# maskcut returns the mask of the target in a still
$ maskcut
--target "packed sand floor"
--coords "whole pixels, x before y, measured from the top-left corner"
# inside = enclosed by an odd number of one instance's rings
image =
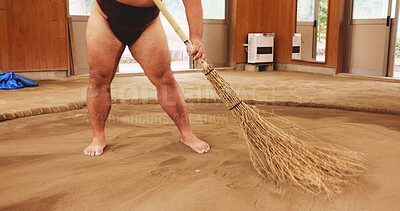
[[[197,154],[179,142],[179,135],[177,129],[158,104],[140,105],[114,105],[106,129],[108,145],[103,155],[99,157],[88,157],[83,154],[83,149],[91,142],[91,131],[86,109],[22,118],[0,122],[0,179],[1,183],[0,198],[0,210],[152,210],[397,210],[400,206],[400,123],[400,116],[394,115],[346,111],[333,109],[257,106],[263,110],[273,109],[275,113],[284,116],[310,131],[323,142],[336,144],[367,155],[370,169],[359,179],[357,184],[346,188],[343,194],[329,201],[319,197],[314,197],[299,190],[273,184],[260,176],[253,168],[248,155],[246,143],[239,139],[239,129],[234,119],[224,105],[215,103],[208,104],[187,104],[194,132],[202,139],[210,143],[212,147],[210,151],[203,155]]]

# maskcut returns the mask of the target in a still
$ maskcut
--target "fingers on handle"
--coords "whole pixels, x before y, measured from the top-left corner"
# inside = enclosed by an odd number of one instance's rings
[[[206,61],[206,53],[203,53],[201,59],[202,57],[202,61]]]
[[[199,50],[195,56],[194,59],[196,60],[200,58],[202,58],[203,61],[205,58],[205,53],[203,49],[199,49]]]

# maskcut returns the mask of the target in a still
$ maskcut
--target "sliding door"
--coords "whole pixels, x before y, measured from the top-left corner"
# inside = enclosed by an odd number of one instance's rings
[[[395,17],[396,0],[353,0],[349,38],[349,56],[348,67],[349,73],[364,75],[381,76],[387,76],[390,68],[389,62],[390,58],[389,56],[391,39],[392,37],[392,23]]]

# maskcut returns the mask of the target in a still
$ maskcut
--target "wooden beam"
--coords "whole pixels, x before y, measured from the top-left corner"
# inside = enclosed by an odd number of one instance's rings
[[[77,68],[76,53],[75,46],[74,35],[73,30],[72,19],[70,16],[68,19],[68,23],[69,41],[69,49],[71,58],[70,58],[72,66],[71,69],[72,70],[71,73],[73,75],[77,75]]]
[[[228,63],[230,67],[236,67],[236,30],[237,24],[236,20],[237,16],[237,0],[233,0],[228,3],[229,17],[229,46],[228,59]]]

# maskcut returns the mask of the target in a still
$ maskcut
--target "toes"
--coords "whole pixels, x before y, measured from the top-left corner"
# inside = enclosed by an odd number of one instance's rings
[[[209,151],[210,147],[211,146],[207,145],[204,147],[204,151],[207,152]]]
[[[88,149],[86,155],[91,156],[93,156],[93,151],[90,149]]]
[[[201,147],[197,150],[196,150],[199,154],[203,154],[209,151],[210,147],[209,145],[206,145]]]
[[[210,149],[210,145],[205,142],[198,139],[196,140],[191,140],[191,142],[185,142],[181,137],[180,142],[181,142],[186,145],[190,147],[191,149],[200,154],[203,154],[209,151]]]
[[[88,148],[84,150],[84,154],[90,156],[98,156],[102,155],[103,151],[101,150],[96,150]]]
[[[203,154],[209,151],[208,150],[206,147],[204,147],[202,148],[198,151],[198,153]]]

